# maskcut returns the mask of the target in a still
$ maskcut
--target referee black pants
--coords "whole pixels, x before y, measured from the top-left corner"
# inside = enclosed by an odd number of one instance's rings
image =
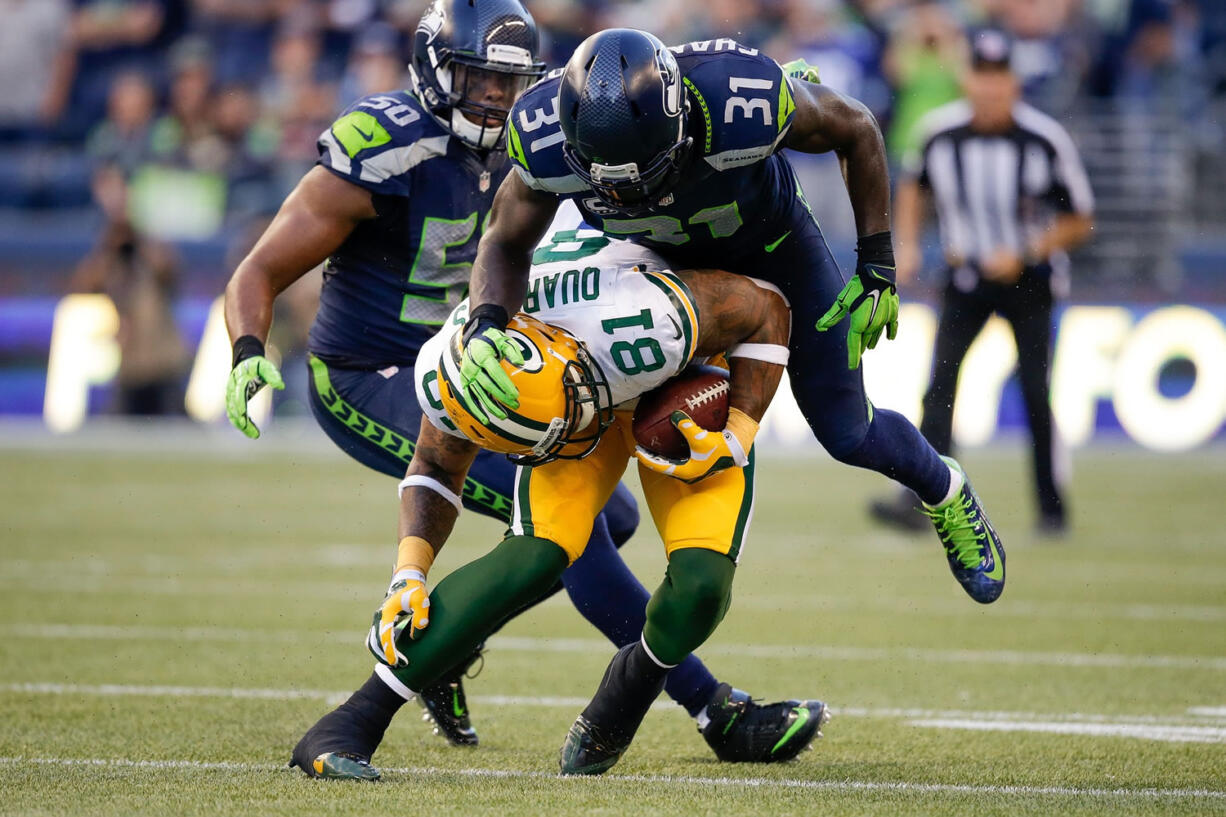
[[[1001,285],[980,280],[971,291],[962,291],[950,283],[945,292],[942,312],[936,336],[931,383],[923,399],[923,416],[920,430],[938,452],[949,455],[952,445],[952,423],[959,370],[969,347],[994,311],[1010,322],[1017,343],[1020,378],[1033,444],[1033,468],[1039,508],[1043,516],[1063,520],[1064,502],[1054,474],[1054,444],[1049,382],[1053,298],[1046,269],[1036,270],[1027,269],[1015,285]]]

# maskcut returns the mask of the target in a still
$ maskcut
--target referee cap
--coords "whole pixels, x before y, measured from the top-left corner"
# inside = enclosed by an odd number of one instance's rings
[[[971,43],[971,57],[972,67],[976,70],[1010,70],[1013,44],[1009,35],[1003,31],[989,28],[976,31],[972,36]]]

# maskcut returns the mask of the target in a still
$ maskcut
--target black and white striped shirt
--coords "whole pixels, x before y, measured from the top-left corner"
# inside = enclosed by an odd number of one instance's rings
[[[1058,121],[1019,101],[1013,109],[1013,125],[1008,131],[994,134],[975,133],[971,128],[971,106],[963,99],[933,110],[917,124],[923,134],[920,148],[904,159],[903,174],[931,190],[936,205],[942,243],[946,257],[963,262],[954,270],[955,282],[977,274],[978,262],[1003,248],[1024,257],[1028,246],[1048,227],[1056,212],[1070,212],[1091,216],[1095,204],[1089,181],[1072,139]],[[1062,253],[1049,259],[1055,273],[1064,276],[1068,258]]]

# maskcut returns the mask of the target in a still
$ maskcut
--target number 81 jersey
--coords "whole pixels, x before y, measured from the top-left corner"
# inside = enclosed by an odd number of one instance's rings
[[[359,224],[326,263],[319,309],[310,333],[309,351],[334,365],[373,369],[414,363],[419,347],[437,331],[464,294],[495,191],[509,169],[505,154],[492,150],[485,162],[454,138],[406,91],[365,97],[349,107],[319,139],[320,165],[334,174],[370,192],[378,217]]]
[[[565,330],[582,342],[607,379],[614,407],[630,408],[635,399],[680,372],[692,359],[698,335],[698,312],[687,286],[649,249],[624,241],[612,240],[591,227],[556,231],[535,252],[523,313]],[[462,437],[445,413],[439,394],[436,369],[454,334],[462,329],[470,305],[465,299],[452,314],[446,326],[422,348],[415,371],[417,397],[424,413],[435,427]],[[526,360],[546,350],[524,350]]]

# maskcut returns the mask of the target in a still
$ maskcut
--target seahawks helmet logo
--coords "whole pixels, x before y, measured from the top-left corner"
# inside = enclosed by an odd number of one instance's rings
[[[417,32],[426,34],[428,43],[433,41],[444,24],[446,15],[443,0],[436,0],[422,16],[417,28]]]
[[[665,47],[656,52],[656,62],[661,75],[663,91],[663,105],[666,115],[670,117],[678,116],[681,112],[681,79],[678,65],[672,52]]]

